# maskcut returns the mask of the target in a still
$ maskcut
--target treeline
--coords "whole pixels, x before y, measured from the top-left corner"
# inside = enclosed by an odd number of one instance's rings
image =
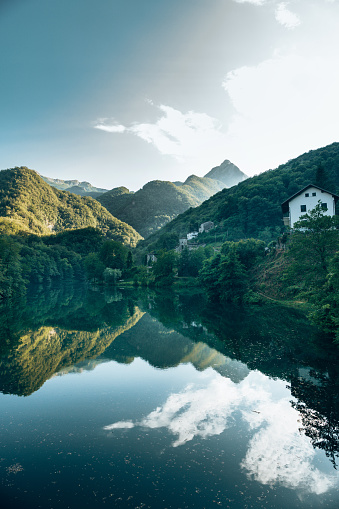
[[[226,241],[219,252],[211,246],[200,247],[190,251],[186,246],[179,254],[174,250],[161,249],[157,253],[155,261],[145,268],[139,267],[134,276],[134,280],[144,285],[162,287],[171,285],[175,282],[203,287],[211,301],[221,301],[241,303],[247,300],[252,292],[249,283],[249,273],[257,263],[265,257],[266,249],[265,242],[255,239],[247,239],[237,242]],[[185,282],[185,278],[192,279]]]
[[[25,293],[30,284],[40,284],[49,285],[55,282],[74,280],[113,283],[122,276],[129,276],[133,266],[132,254],[128,247],[119,242],[107,239],[100,230],[90,227],[82,229],[65,231],[55,235],[42,236],[32,235],[0,235],[0,301],[9,301]]]

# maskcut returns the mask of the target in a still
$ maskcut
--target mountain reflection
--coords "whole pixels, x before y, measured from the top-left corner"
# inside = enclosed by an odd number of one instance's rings
[[[110,361],[127,364],[140,357],[159,370],[190,362],[198,371],[205,371],[211,382],[205,387],[187,387],[184,392],[171,395],[163,405],[138,421],[120,421],[109,425],[112,430],[122,427],[166,428],[176,436],[173,445],[177,446],[198,437],[219,435],[228,427],[241,404],[242,420],[254,432],[241,466],[255,479],[267,484],[279,482],[283,486],[308,484],[312,492],[320,493],[332,485],[333,478],[310,468],[314,447],[325,452],[335,467],[339,451],[338,364],[338,350],[323,342],[320,349],[316,333],[302,313],[275,305],[243,310],[229,307],[213,309],[200,294],[179,295],[169,292],[129,291],[125,290],[103,293],[82,287],[68,287],[38,290],[14,308],[0,308],[0,391],[6,393],[27,396],[38,390],[51,376],[92,369],[99,363]],[[252,380],[263,380],[263,376],[283,380],[281,387],[290,386],[289,396],[274,402],[266,392],[256,390]],[[296,457],[303,458],[299,465]],[[270,450],[263,446],[269,442]]]

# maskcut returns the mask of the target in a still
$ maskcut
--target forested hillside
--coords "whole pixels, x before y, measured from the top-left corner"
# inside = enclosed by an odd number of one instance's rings
[[[121,192],[118,196],[115,189],[99,196],[97,200],[108,209],[111,214],[134,227],[141,235],[145,237],[157,230],[190,207],[196,207],[212,195],[221,190],[224,186],[222,183],[215,180],[192,176],[187,179],[185,183],[179,186],[171,182],[158,180],[149,182],[141,189],[134,193]]]
[[[98,228],[109,238],[133,246],[140,240],[140,235],[130,226],[113,217],[105,208],[94,199],[87,197],[80,197],[68,192],[58,190],[48,185],[36,172],[25,167],[0,171],[0,231],[6,233],[13,234],[23,231],[40,235],[46,235],[52,233],[57,233],[67,229],[74,229],[90,227]]]
[[[217,226],[213,231],[213,238],[222,242],[226,240],[236,240],[253,237],[268,241],[277,237],[283,230],[281,203],[303,187],[310,183],[316,184],[323,188],[338,194],[339,190],[339,143],[334,143],[329,146],[308,152],[280,166],[274,170],[270,170],[259,175],[248,179],[229,189],[224,189],[210,198],[197,208],[189,209],[146,240],[141,243],[140,247],[146,250],[155,249],[162,246],[162,239],[169,234],[173,237],[185,236],[189,232],[196,229],[202,222],[213,221]]]

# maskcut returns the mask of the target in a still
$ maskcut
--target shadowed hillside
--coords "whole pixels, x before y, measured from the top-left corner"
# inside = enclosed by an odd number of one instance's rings
[[[142,236],[146,237],[155,232],[178,215],[190,208],[196,207],[222,189],[244,180],[246,176],[234,165],[227,160],[221,165],[211,170],[205,177],[189,176],[185,182],[153,181],[149,182],[141,189],[134,193],[130,193],[126,188],[120,188],[114,189],[97,197],[98,201],[104,206],[115,216],[133,226]]]

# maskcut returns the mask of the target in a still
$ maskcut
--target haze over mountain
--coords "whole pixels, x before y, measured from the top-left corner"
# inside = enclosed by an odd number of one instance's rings
[[[269,241],[275,239],[283,230],[281,203],[310,183],[317,185],[336,194],[339,194],[339,143],[334,143],[325,147],[308,152],[278,167],[250,178],[229,189],[224,189],[207,200],[198,207],[188,210],[176,218],[142,243],[140,246],[147,251],[161,248],[160,238],[165,234],[175,234],[178,238],[184,236],[204,222],[213,221],[217,227],[213,231],[213,237],[220,241],[231,240],[253,237]]]
[[[69,180],[55,179],[47,177],[40,175],[41,178],[47,183],[53,187],[60,190],[66,190],[75,194],[82,196],[89,196],[95,198],[99,195],[108,191],[107,189],[99,188],[93,186],[88,182],[85,181],[81,182],[77,180]]]
[[[179,214],[191,207],[196,207],[219,191],[242,181],[248,177],[238,168],[226,159],[219,167],[213,168],[204,178],[192,175],[187,178],[185,182],[174,182],[157,180],[149,182],[136,192],[132,194],[126,187],[119,187],[98,196],[98,200],[111,214],[132,226],[145,238],[172,220]]]
[[[107,237],[134,246],[141,237],[133,228],[114,217],[102,206],[95,200],[89,197],[81,197],[52,187],[45,182],[36,172],[25,167],[16,168],[0,171],[0,230],[10,233],[16,233],[20,231],[42,235],[47,235],[53,232],[57,233],[67,229],[84,228],[90,226],[100,229]]]

